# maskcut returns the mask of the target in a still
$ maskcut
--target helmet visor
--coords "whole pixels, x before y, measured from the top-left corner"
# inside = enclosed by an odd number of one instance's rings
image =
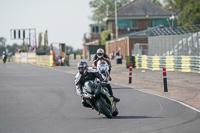
[[[83,71],[86,69],[83,67],[78,67],[78,70]]]
[[[97,53],[98,56],[103,56],[103,53]]]

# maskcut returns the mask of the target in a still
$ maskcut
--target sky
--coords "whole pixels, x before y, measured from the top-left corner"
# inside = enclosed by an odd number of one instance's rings
[[[89,33],[89,24],[95,23],[88,18],[92,16],[92,11],[89,5],[89,0],[0,0],[0,37],[6,38],[6,44],[11,45],[14,43],[22,44],[23,40],[11,40],[11,35],[10,29],[28,29],[32,28],[36,29],[36,33],[37,45],[38,43],[38,37],[41,32],[44,39],[44,34],[47,29],[48,31],[48,41],[49,45],[52,43],[64,43],[69,46],[71,46],[75,49],[81,49],[82,45],[83,33]],[[34,38],[34,34],[31,34],[32,38]]]

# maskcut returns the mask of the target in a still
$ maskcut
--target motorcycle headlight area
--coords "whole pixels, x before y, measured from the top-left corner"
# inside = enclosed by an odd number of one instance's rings
[[[98,70],[102,72],[103,71],[107,71],[108,69],[108,65],[100,65],[99,67],[98,65]]]
[[[84,88],[84,89],[86,92],[92,94],[90,93],[94,92],[95,88],[94,90],[94,83],[91,81],[87,81],[86,83],[85,81]]]

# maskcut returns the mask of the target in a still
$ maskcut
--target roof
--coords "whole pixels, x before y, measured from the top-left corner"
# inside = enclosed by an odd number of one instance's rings
[[[179,35],[183,34],[192,33],[199,31],[200,31],[200,25],[194,25],[192,26],[180,27],[176,28],[172,28],[160,26],[149,28],[149,29],[137,32],[133,32],[119,36],[119,38],[128,37],[142,37],[153,36],[168,35]]]
[[[135,0],[126,5],[122,7],[117,10],[117,16],[119,17],[123,17],[140,16],[145,16],[145,18],[148,14],[149,18],[151,16],[170,16],[175,13],[172,13],[174,12],[169,11],[158,6],[152,3],[145,0]],[[114,11],[113,13],[108,16],[109,17],[114,17],[115,13]]]
[[[97,23],[93,24],[88,25],[90,26],[106,26],[106,24],[104,23]]]

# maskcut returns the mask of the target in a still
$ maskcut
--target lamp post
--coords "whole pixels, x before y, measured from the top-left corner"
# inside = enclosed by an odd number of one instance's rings
[[[109,5],[107,5],[106,8],[106,16],[108,16],[109,12],[108,11]]]
[[[116,35],[115,37],[117,40],[118,36],[118,32],[117,19],[117,0],[115,0],[115,31]]]

